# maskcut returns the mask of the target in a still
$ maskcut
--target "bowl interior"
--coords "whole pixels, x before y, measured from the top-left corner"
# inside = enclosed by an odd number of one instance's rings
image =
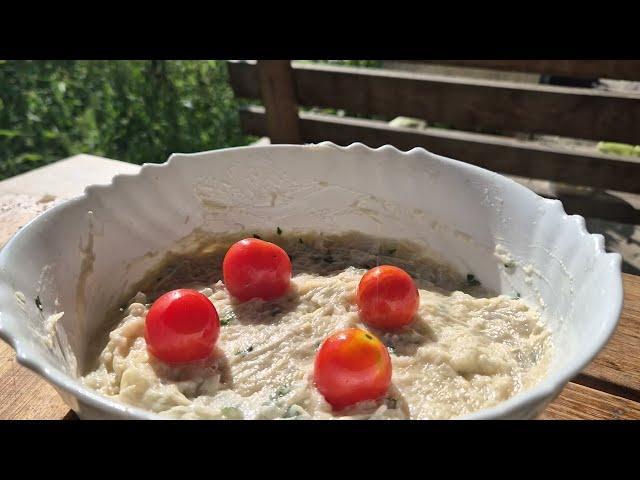
[[[170,249],[182,251],[207,234],[276,229],[309,230],[336,233],[353,230],[376,236],[406,239],[422,244],[436,258],[448,263],[463,274],[471,273],[488,287],[502,294],[518,295],[541,311],[554,336],[555,354],[546,387],[565,382],[594,356],[613,330],[621,307],[620,256],[603,253],[602,237],[587,234],[582,217],[566,216],[559,202],[544,199],[500,175],[418,149],[405,153],[389,147],[373,150],[359,144],[344,148],[327,143],[318,145],[247,147],[195,154],[174,154],[167,165],[146,165],[138,175],[117,176],[112,185],[90,187],[82,197],[53,208],[21,230],[0,253],[0,331],[32,363],[73,376],[84,373],[87,343],[103,325],[105,314]],[[64,315],[54,328],[45,321],[49,315],[64,311]]]

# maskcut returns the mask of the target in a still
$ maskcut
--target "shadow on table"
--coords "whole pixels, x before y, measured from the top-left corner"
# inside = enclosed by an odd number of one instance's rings
[[[72,410],[71,410],[61,419],[64,420],[79,420],[79,418],[76,413]]]

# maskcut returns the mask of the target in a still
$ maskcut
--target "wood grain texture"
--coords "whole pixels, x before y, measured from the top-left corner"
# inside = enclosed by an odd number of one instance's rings
[[[0,181],[0,195],[9,194],[15,194],[28,195],[40,198],[47,196],[52,196],[56,198],[71,198],[82,194],[86,186],[93,184],[108,184],[115,174],[136,174],[142,166],[87,154],[79,154],[72,157],[54,162],[47,165],[7,179]]]
[[[621,79],[640,81],[640,61],[636,60],[415,60],[410,63],[425,63],[454,66],[493,69],[511,71],[561,75],[573,77]]]
[[[0,194],[0,248],[24,225],[32,219],[49,208],[61,202],[61,200],[50,195],[36,196],[25,194]]]
[[[582,419],[591,420],[640,420],[640,403],[570,382],[558,398],[551,403],[539,418],[549,420],[559,420],[563,419],[570,420]]]
[[[358,141],[375,148],[389,143],[404,151],[416,147],[423,147],[433,152],[502,173],[593,187],[640,193],[640,159],[616,156],[557,146],[548,146],[507,137],[433,128],[423,130],[393,127],[382,121],[300,112],[300,125],[303,141],[308,142],[332,141],[340,145],[347,145]],[[252,106],[241,109],[240,116],[242,130],[255,135],[267,135],[268,131],[263,107]],[[637,210],[619,210],[601,209],[602,213],[611,212],[608,218],[625,221],[638,219]],[[611,218],[614,213],[622,214],[615,218]]]
[[[616,93],[602,90],[564,87],[424,74],[378,69],[302,64],[297,63],[293,68],[298,105],[328,107],[365,115],[406,116],[425,119],[430,122],[443,122],[461,130],[481,129],[499,132],[521,132],[557,135],[579,138],[636,143],[640,143],[640,93]],[[229,63],[231,84],[237,97],[260,98],[256,65],[249,62]]]
[[[65,404],[52,386],[48,384],[45,380],[16,362],[14,350],[7,344],[0,340],[0,419],[62,419],[69,411],[69,407]]]
[[[632,275],[624,274],[624,308],[617,329],[608,343],[598,356],[582,373],[576,380],[584,384],[597,385],[600,390],[609,389],[612,393],[616,393],[640,402],[640,277]],[[613,385],[607,387],[607,383]]]
[[[267,130],[272,143],[277,144],[296,144],[301,143],[300,131],[298,121],[298,110],[293,73],[290,60],[262,60],[257,62],[257,70],[260,87],[261,97],[266,110]]]

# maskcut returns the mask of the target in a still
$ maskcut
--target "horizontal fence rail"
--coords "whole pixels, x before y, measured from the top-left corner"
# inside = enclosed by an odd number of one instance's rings
[[[388,143],[405,150],[418,146],[439,154],[512,175],[544,178],[548,170],[539,171],[537,165],[542,164],[549,165],[556,179],[569,183],[590,185],[610,190],[631,185],[633,192],[638,190],[637,182],[629,181],[640,173],[640,164],[616,158],[606,158],[604,162],[613,161],[615,166],[603,177],[590,177],[588,171],[581,170],[581,161],[590,164],[592,171],[605,171],[613,164],[601,165],[602,157],[576,156],[575,153],[553,148],[529,148],[523,145],[512,147],[509,143],[489,145],[480,140],[480,150],[476,151],[477,140],[487,135],[451,133],[444,130],[430,129],[426,132],[390,127],[384,122],[368,120],[342,118],[328,115],[301,113],[300,125],[303,141],[313,143],[327,140],[342,145],[349,145],[357,140],[374,148]],[[548,188],[529,187],[544,197],[561,199],[568,213],[632,224],[640,223],[640,211],[628,203],[614,197],[592,198],[588,195],[574,194],[553,195]],[[267,127],[264,109],[258,106],[244,107],[239,114],[243,131],[253,135],[267,136]],[[501,151],[506,152],[509,158],[517,157],[519,161],[509,163],[508,158],[496,158],[495,153]],[[626,171],[631,176],[621,182],[606,183],[618,179],[617,174]],[[559,160],[566,162],[558,166],[553,163]]]
[[[481,68],[508,71],[548,74],[573,77],[618,79],[625,80],[640,81],[640,60],[412,60],[405,63],[432,64],[462,67]]]
[[[612,190],[640,193],[640,159],[594,153],[560,147],[540,145],[532,142],[497,136],[432,128],[421,130],[393,127],[382,121],[349,118],[300,112],[300,129],[303,141],[308,142],[332,141],[338,144],[345,145],[358,141],[375,148],[387,144],[406,150],[416,147],[422,147],[432,152],[502,173]],[[253,106],[243,108],[240,113],[241,127],[247,133],[260,136],[267,135],[266,115],[262,107]]]
[[[352,114],[415,117],[448,124],[460,130],[482,129],[496,131],[514,131],[556,135],[597,140],[640,143],[640,94],[607,92],[601,90],[540,85],[439,75],[429,75],[378,69],[343,67],[294,63],[293,69],[298,105],[315,106],[342,109]],[[238,98],[261,98],[255,62],[229,62],[229,71],[232,88]]]

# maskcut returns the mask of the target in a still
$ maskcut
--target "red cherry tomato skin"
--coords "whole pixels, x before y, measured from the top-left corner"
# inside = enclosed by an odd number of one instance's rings
[[[178,289],[166,293],[157,299],[148,311],[145,321],[145,338],[148,350],[157,358],[167,363],[174,364],[187,363],[205,359],[211,355],[215,344],[219,336],[220,326],[219,316],[214,306],[206,296],[194,290],[186,289]]]
[[[377,328],[388,330],[392,330],[400,328],[411,323],[419,307],[419,294],[413,279],[403,270],[397,267],[384,265],[369,270],[362,278],[359,284],[357,294],[357,302],[361,320],[368,325]]]
[[[291,262],[286,252],[280,247],[272,243],[253,238],[247,238],[237,242],[229,248],[223,261],[223,275],[225,286],[232,296],[242,302],[255,298],[259,298],[265,301],[273,300],[285,294],[289,287],[292,270]]]
[[[392,373],[391,360],[387,349],[382,342],[371,333],[361,329],[349,328],[335,333],[326,339],[317,353],[314,366],[314,379],[316,386],[327,402],[331,404],[334,409],[339,410],[359,402],[378,399],[386,393],[390,385]]]

